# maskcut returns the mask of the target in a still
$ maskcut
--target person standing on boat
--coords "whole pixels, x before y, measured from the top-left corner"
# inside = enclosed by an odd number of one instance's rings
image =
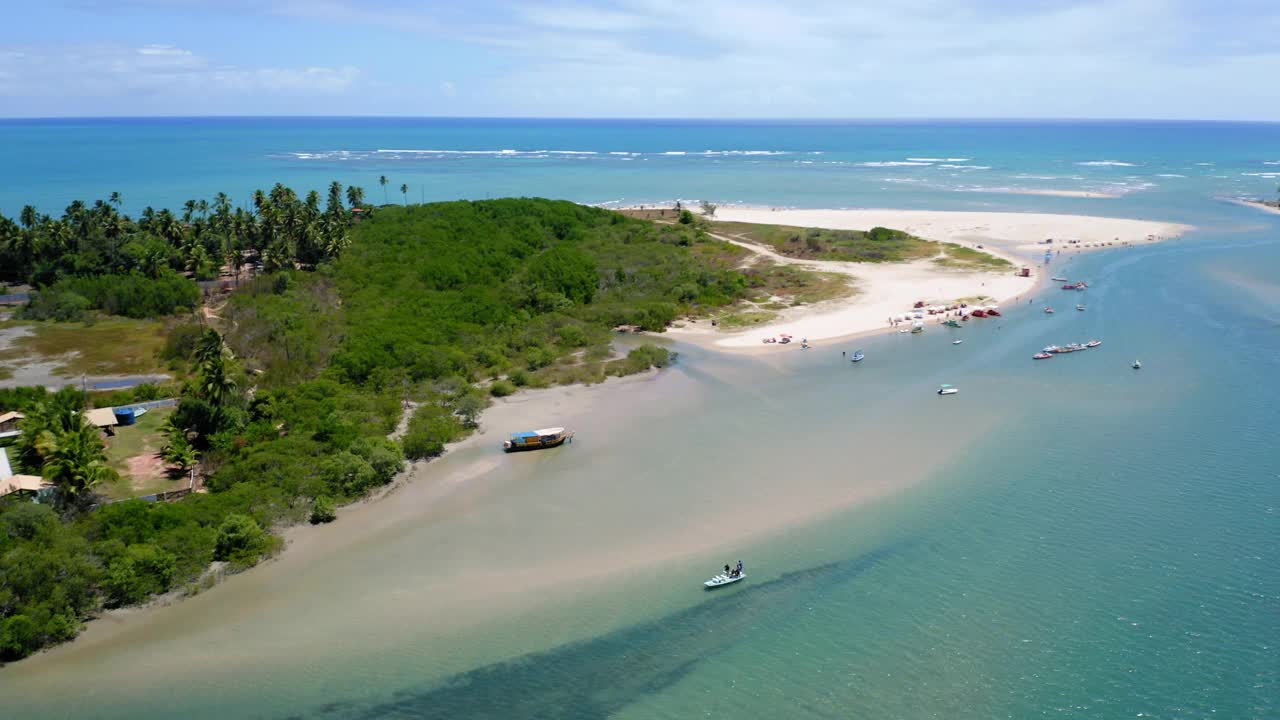
[[[737,575],[741,575],[743,570],[743,564],[741,560],[740,559],[737,563],[736,572]]]
[[[727,576],[731,573],[730,567],[727,563],[724,567],[724,571],[726,576]]]

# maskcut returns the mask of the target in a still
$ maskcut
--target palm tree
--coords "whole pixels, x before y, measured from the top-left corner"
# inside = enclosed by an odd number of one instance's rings
[[[404,197],[404,203],[407,207],[407,200],[408,184],[402,184],[400,188],[401,193]]]
[[[117,472],[108,465],[103,443],[96,428],[81,417],[78,426],[61,433],[44,430],[35,444],[44,460],[43,477],[53,483],[63,492],[74,498],[102,482],[118,478]]]
[[[388,178],[384,175],[380,175],[378,182],[382,187],[384,191],[384,204],[388,203],[387,196],[387,192],[386,188],[388,184]]]
[[[118,211],[122,204],[122,198],[121,193],[117,191],[112,191],[109,196],[109,201]]]
[[[349,207],[354,210],[354,209],[362,207],[364,199],[364,191],[362,187],[354,186],[347,186],[346,195]]]

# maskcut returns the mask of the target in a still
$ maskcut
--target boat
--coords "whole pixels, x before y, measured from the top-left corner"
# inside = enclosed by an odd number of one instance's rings
[[[1032,355],[1033,359],[1039,360],[1052,358],[1052,353],[1048,352],[1042,352]]]
[[[953,340],[951,344],[956,345],[962,344],[963,340],[959,339],[955,339],[957,340]]]
[[[854,352],[850,359],[854,363],[862,361],[865,357],[864,353],[859,350]]]
[[[1139,360],[1135,360],[1131,367],[1134,369],[1141,369],[1141,364]]]
[[[924,330],[922,326],[915,326],[909,331],[913,334],[918,334],[923,333]]]
[[[503,446],[504,451],[510,452],[558,447],[566,442],[571,442],[574,433],[560,427],[512,433],[509,440],[504,441]]]
[[[1050,345],[1042,349],[1042,353],[1051,353],[1049,354],[1055,353],[1061,348],[1056,345]]]
[[[978,318],[987,317],[987,311],[980,309],[976,309],[971,313],[972,317]]]
[[[1077,289],[1076,285],[1072,284],[1065,284],[1061,286],[1062,291],[1063,290],[1073,290]]]
[[[1043,310],[1045,314],[1052,314],[1056,311],[1051,307],[1047,307]]]
[[[721,573],[704,582],[704,586],[708,589],[713,589],[738,582],[746,578],[745,573],[739,573],[736,575],[729,575]]]
[[[942,384],[939,388],[937,392],[938,395],[947,395],[954,394],[958,393],[958,389],[948,384]]]
[[[946,326],[954,328],[960,328],[961,326],[959,322],[953,319],[952,319],[942,323]]]
[[[986,314],[991,317],[999,317],[1003,315],[995,308],[991,308],[986,310]]]
[[[1090,348],[1098,347],[1102,344],[1102,340],[1092,339],[1085,344],[1085,347]]]
[[[1053,281],[1066,283],[1069,282],[1068,278],[1060,277],[1052,277],[1051,280]]]

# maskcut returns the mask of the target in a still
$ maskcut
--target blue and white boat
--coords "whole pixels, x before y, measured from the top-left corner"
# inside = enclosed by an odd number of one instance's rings
[[[851,362],[858,362],[862,361],[865,357],[864,353],[860,350],[856,350],[850,358]]]

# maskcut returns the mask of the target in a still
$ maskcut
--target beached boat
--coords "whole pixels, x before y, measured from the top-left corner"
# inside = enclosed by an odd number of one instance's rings
[[[1085,344],[1085,347],[1090,348],[1098,347],[1102,344],[1102,340],[1092,339]]]
[[[573,433],[561,427],[513,433],[509,440],[504,441],[503,448],[506,452],[510,452],[558,447],[566,442],[571,442]]]
[[[732,574],[721,573],[704,582],[704,586],[708,589],[712,589],[735,583],[745,578],[745,572],[739,572]]]
[[[949,395],[958,393],[958,389],[948,384],[944,384],[939,387],[937,394],[940,395]]]
[[[859,350],[854,352],[850,359],[854,363],[862,361],[865,357],[864,353]]]
[[[1042,352],[1032,355],[1033,359],[1039,360],[1052,358],[1052,353],[1048,352]]]

